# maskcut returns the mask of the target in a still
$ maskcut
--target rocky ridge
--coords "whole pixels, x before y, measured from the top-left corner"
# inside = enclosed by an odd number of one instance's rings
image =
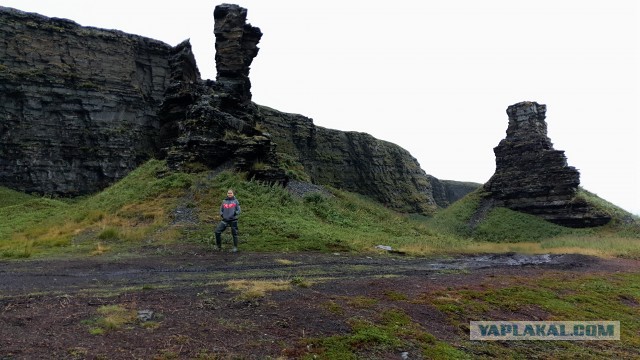
[[[507,135],[494,150],[496,157],[496,171],[489,181],[484,185],[484,189],[488,194],[485,200],[491,202],[495,206],[503,206],[518,211],[535,215],[554,223],[570,227],[587,227],[603,225],[612,220],[609,216],[599,212],[585,201],[576,196],[580,182],[578,170],[568,164],[564,151],[555,150],[551,141],[547,136],[546,106],[533,102],[521,102],[508,107],[507,112],[509,120]]]

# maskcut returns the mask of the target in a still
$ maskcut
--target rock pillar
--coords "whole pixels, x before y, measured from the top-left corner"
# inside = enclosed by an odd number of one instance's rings
[[[251,101],[249,72],[251,64],[259,49],[257,45],[262,36],[261,30],[246,23],[247,10],[237,5],[227,4],[217,5],[214,11],[214,32],[216,39],[215,47],[216,51],[215,62],[216,60],[217,76],[216,81],[233,97],[241,104],[245,104]]]
[[[583,201],[575,198],[580,182],[580,175],[577,169],[568,165],[564,151],[556,150],[547,135],[546,106],[533,102],[522,102],[508,107],[507,112],[509,119],[507,135],[494,150],[496,157],[496,171],[484,187],[497,204],[515,210],[539,216],[547,220],[561,225],[573,227],[585,227],[606,224],[611,218],[598,213]]]

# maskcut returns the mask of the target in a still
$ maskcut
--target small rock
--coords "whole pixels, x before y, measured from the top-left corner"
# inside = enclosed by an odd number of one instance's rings
[[[149,321],[153,319],[154,313],[152,310],[141,310],[139,311],[138,312],[138,319],[143,322],[145,322]]]

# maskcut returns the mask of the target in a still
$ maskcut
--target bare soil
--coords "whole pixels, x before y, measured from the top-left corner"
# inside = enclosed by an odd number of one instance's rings
[[[0,359],[231,359],[300,358],[316,351],[306,340],[350,333],[349,318],[374,316],[381,308],[399,308],[439,340],[454,342],[468,334],[450,324],[445,315],[426,303],[399,299],[418,299],[433,292],[457,289],[488,289],[509,286],[525,278],[535,278],[552,274],[568,278],[590,273],[637,272],[640,261],[619,259],[602,259],[578,255],[523,256],[515,254],[450,258],[417,258],[385,253],[369,255],[306,253],[203,252],[199,249],[181,248],[159,255],[157,251],[124,257],[11,261],[0,263]],[[90,333],[99,317],[98,309],[106,305],[116,305],[136,312],[145,311],[153,312],[150,321],[137,320],[99,334]],[[245,297],[228,288],[226,281],[239,279],[285,281],[295,285],[289,290],[268,292],[265,296]],[[401,359],[404,352],[411,359],[421,358],[416,349],[393,349],[375,355],[383,359]],[[533,308],[517,316],[523,320],[540,319],[539,309]]]

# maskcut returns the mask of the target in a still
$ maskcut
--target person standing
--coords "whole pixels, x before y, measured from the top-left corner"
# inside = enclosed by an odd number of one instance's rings
[[[220,209],[221,222],[217,226],[215,230],[215,234],[217,250],[220,251],[222,247],[221,239],[221,235],[230,225],[233,239],[233,245],[232,252],[237,252],[238,242],[238,217],[241,211],[240,205],[234,194],[233,188],[227,191],[227,198],[223,200]]]

